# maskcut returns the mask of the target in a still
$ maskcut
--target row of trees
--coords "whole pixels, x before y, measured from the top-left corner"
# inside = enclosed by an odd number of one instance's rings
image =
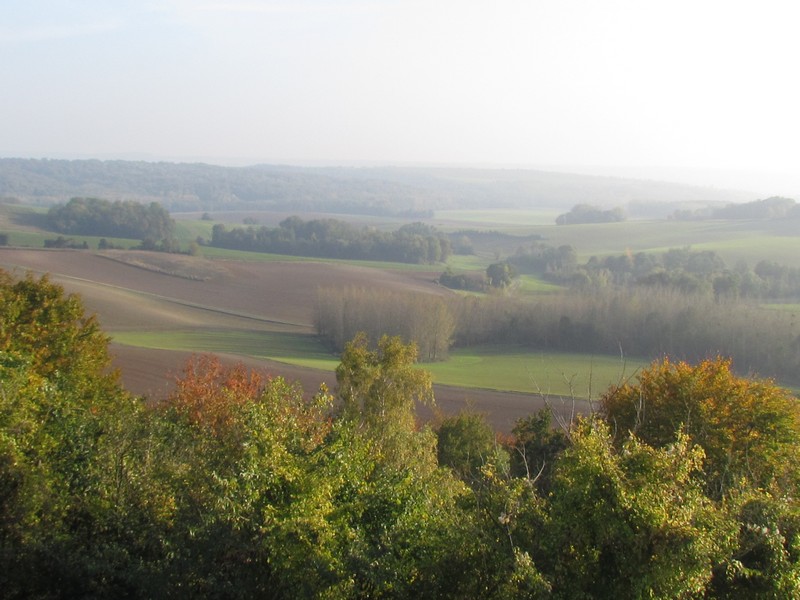
[[[408,341],[415,343],[423,360],[428,362],[446,360],[452,340],[455,326],[454,318],[448,303],[441,297],[425,294],[399,293],[373,288],[346,287],[342,288],[323,288],[318,291],[315,325],[318,334],[329,343],[335,351],[341,352],[348,341],[361,331],[374,342],[386,334],[399,336]]]
[[[506,260],[517,272],[534,274],[552,282],[580,289],[614,287],[649,287],[671,289],[690,294],[699,294],[728,299],[800,299],[800,268],[781,265],[773,261],[761,260],[751,269],[743,260],[731,268],[716,252],[707,250],[697,251],[690,248],[672,248],[660,254],[641,252],[590,258],[585,264],[578,264],[576,250],[570,245],[555,247],[539,242],[519,249]]]
[[[81,198],[75,197],[65,204],[53,206],[48,212],[47,218],[50,227],[55,231],[66,234],[116,237],[145,240],[155,240],[172,239],[174,231],[174,223],[169,214],[159,203],[155,202],[146,205],[135,201],[111,201],[95,198]]]
[[[518,248],[515,254],[508,258],[508,262],[516,268],[517,272],[541,275],[559,273],[572,274],[578,266],[577,253],[572,245],[563,245],[556,247],[540,242],[534,242],[530,246]]]
[[[367,227],[359,228],[337,219],[324,219],[305,221],[295,216],[282,221],[277,228],[261,227],[237,227],[229,230],[222,224],[213,225],[211,245],[224,248],[291,255],[366,260],[380,260],[419,264],[430,264],[446,261],[452,252],[449,240],[430,226],[420,223],[404,225],[396,231],[386,232]]]
[[[601,258],[593,257],[583,266],[570,272],[551,273],[546,275],[549,280],[565,282],[580,286],[640,286],[670,288],[688,293],[710,295],[720,298],[765,299],[800,299],[800,268],[790,267],[766,260],[759,261],[752,270],[743,261],[730,269],[721,257],[713,251],[693,251],[687,248],[669,250],[661,255],[644,253],[628,254]]]
[[[374,342],[385,332],[418,344],[423,361],[446,360],[451,346],[466,347],[483,344],[512,343],[547,351],[591,352],[646,357],[671,356],[681,360],[698,361],[718,352],[730,356],[738,373],[756,373],[796,383],[800,366],[800,324],[792,312],[766,309],[744,303],[657,287],[640,287],[629,289],[606,288],[587,294],[564,293],[539,296],[534,299],[502,295],[478,296],[433,296],[364,288],[327,288],[319,291],[315,324],[318,333],[338,352],[358,331],[365,331]]]
[[[800,369],[800,324],[792,312],[766,309],[738,302],[716,300],[712,297],[687,294],[668,289],[640,288],[628,290],[596,290],[591,294],[566,293],[540,296],[533,300],[501,296],[453,298],[450,307],[455,319],[454,345],[462,347],[486,343],[516,343],[543,350],[609,353],[652,358],[667,355],[696,362],[718,352],[732,358],[737,371],[744,373],[753,372],[791,382],[797,382]]]
[[[416,425],[415,404],[433,402],[430,375],[414,367],[415,347],[385,336],[373,347],[362,335],[345,345],[334,396],[325,388],[310,396],[281,378],[267,379],[240,366],[225,366],[212,357],[195,357],[187,365],[168,401],[155,405],[128,396],[108,370],[107,340],[78,302],[45,279],[13,281],[3,273],[0,290],[0,585],[6,598],[96,597],[293,598],[788,598],[800,595],[800,512],[796,456],[800,446],[800,417],[795,399],[769,382],[738,379],[719,358],[696,366],[662,361],[641,374],[639,382],[611,389],[600,399],[601,413],[552,430],[545,412],[520,420],[510,437],[497,438],[478,414],[444,417],[435,428]]]

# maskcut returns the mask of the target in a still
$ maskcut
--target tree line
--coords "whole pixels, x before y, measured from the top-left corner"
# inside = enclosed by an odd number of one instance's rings
[[[294,215],[282,221],[278,227],[236,227],[229,230],[222,224],[213,225],[210,245],[223,248],[290,255],[363,260],[378,260],[418,264],[433,264],[446,261],[451,253],[451,245],[448,239],[431,226],[420,223],[407,224],[394,231],[386,232],[369,227],[357,227],[336,219],[320,219],[305,221]]]
[[[677,220],[726,219],[730,220],[741,219],[767,219],[800,218],[800,207],[793,199],[777,196],[764,199],[741,203],[729,203],[722,207],[709,207],[695,210],[677,209],[670,217]]]
[[[280,212],[324,212],[344,214],[363,214],[423,218],[433,210],[447,208],[524,208],[549,206],[561,209],[579,203],[593,202],[607,204],[633,199],[643,202],[697,203],[703,201],[751,200],[748,194],[668,183],[529,170],[389,167],[302,167],[282,165],[256,165],[244,167],[225,167],[198,163],[0,158],[0,187],[7,198],[46,204],[76,196],[98,195],[114,199],[136,199],[144,202],[157,201],[172,211],[227,210],[270,210]]]
[[[337,352],[343,351],[347,342],[354,338],[360,331],[375,343],[385,334],[400,336],[405,340],[416,344],[421,360],[428,362],[447,360],[455,327],[455,321],[450,307],[444,298],[428,294],[400,293],[374,288],[345,287],[341,288],[323,288],[318,291],[315,322],[316,332]]]
[[[450,349],[487,344],[516,344],[537,350],[626,355],[651,359],[662,356],[671,356],[679,360],[699,361],[719,352],[729,357],[738,373],[754,373],[792,383],[800,382],[800,325],[792,312],[764,308],[729,298],[718,298],[708,294],[688,293],[674,288],[645,286],[630,288],[599,288],[586,295],[570,291],[531,297],[497,294],[482,296],[436,296],[362,288],[327,288],[319,291],[317,302],[316,331],[338,352],[356,332],[365,331],[374,342],[386,332],[418,344],[423,361],[446,360]]]
[[[505,261],[518,273],[534,274],[550,282],[584,291],[588,288],[607,288],[646,287],[673,290],[685,293],[713,296],[719,299],[728,299],[789,301],[800,299],[800,268],[784,265],[768,260],[759,260],[752,269],[744,260],[729,266],[720,255],[710,250],[693,250],[689,247],[669,249],[661,253],[632,252],[601,257],[593,256],[584,264],[578,264],[576,250],[570,245],[555,247],[537,241],[529,246],[522,246]]]
[[[80,303],[45,278],[16,280],[0,272],[0,583],[5,598],[223,598],[745,598],[788,598],[800,595],[799,416],[796,399],[770,382],[736,377],[720,357],[694,365],[666,360],[655,363],[635,380],[605,391],[596,413],[552,429],[547,410],[519,420],[509,436],[497,436],[477,413],[442,416],[431,426],[416,423],[415,405],[434,402],[430,375],[414,367],[416,347],[386,335],[373,345],[361,334],[344,346],[334,389],[305,394],[297,385],[203,355],[191,358],[163,403],[130,396],[109,369],[108,340]]]
[[[708,296],[686,294],[668,289],[640,288],[627,290],[605,289],[586,294],[567,293],[539,296],[534,299],[499,296],[453,298],[450,305],[456,324],[453,335],[454,345],[460,347],[489,343],[515,343],[541,350],[620,354],[650,358],[667,355],[686,360],[697,361],[719,352],[731,357],[739,373],[754,373],[796,384],[800,370],[800,324],[790,311],[773,310],[734,301],[720,301]]]

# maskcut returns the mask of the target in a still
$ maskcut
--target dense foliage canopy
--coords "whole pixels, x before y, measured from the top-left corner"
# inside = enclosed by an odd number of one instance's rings
[[[245,167],[227,167],[198,163],[0,158],[0,188],[6,196],[37,202],[50,202],[76,196],[100,195],[111,198],[133,198],[143,201],[157,201],[174,211],[258,209],[291,212],[320,211],[351,214],[389,215],[421,218],[435,209],[477,207],[505,208],[540,206],[566,207],[585,202],[611,203],[623,198],[637,198],[644,202],[680,202],[750,200],[748,194],[668,183],[531,170],[397,167],[303,167],[283,165],[256,165]]]
[[[167,211],[156,201],[147,205],[132,201],[111,201],[95,198],[81,198],[75,197],[65,204],[52,207],[48,212],[48,224],[57,232],[70,234],[115,237],[146,240],[153,242],[171,238],[174,230],[174,224]]]
[[[283,220],[277,228],[261,227],[238,227],[228,230],[221,224],[214,225],[210,244],[217,247],[260,252],[332,258],[391,261],[418,264],[445,262],[451,252],[450,242],[447,237],[438,233],[435,228],[419,223],[404,225],[395,231],[387,232],[367,227],[359,228],[337,219],[323,219],[304,221],[298,217],[294,216]]]
[[[605,210],[597,206],[585,204],[577,204],[569,212],[559,215],[555,221],[557,225],[571,225],[597,223],[619,222],[625,220],[624,212],[621,207]]]
[[[800,513],[796,451],[800,436],[795,399],[769,382],[736,378],[724,359],[693,365],[660,361],[641,373],[638,381],[607,391],[602,411],[553,431],[545,412],[520,421],[510,437],[496,437],[477,414],[441,418],[436,429],[416,423],[415,404],[433,401],[429,374],[415,367],[416,346],[387,335],[371,346],[363,334],[344,346],[335,390],[306,394],[297,385],[202,355],[188,362],[168,400],[148,403],[123,391],[109,367],[106,339],[94,319],[85,317],[80,301],[44,278],[15,280],[2,272],[0,282],[0,584],[5,598],[637,598],[788,598],[800,596]]]

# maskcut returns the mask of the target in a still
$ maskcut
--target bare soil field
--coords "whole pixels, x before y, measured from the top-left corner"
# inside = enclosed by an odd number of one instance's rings
[[[0,267],[22,274],[28,269],[36,273],[49,273],[69,291],[85,282],[170,300],[190,306],[216,308],[225,313],[256,316],[262,319],[305,327],[312,327],[318,288],[322,287],[349,286],[374,286],[392,290],[406,290],[439,294],[452,293],[433,282],[435,275],[430,273],[390,271],[350,265],[314,262],[253,262],[210,260],[142,252],[112,252],[103,253],[63,250],[10,249],[0,249]],[[130,317],[98,311],[104,326],[113,329],[120,317],[130,322]],[[88,306],[93,306],[93,299],[84,286],[81,292]],[[184,276],[189,271],[193,277]],[[171,258],[172,264],[165,264]]]
[[[311,331],[319,287],[356,286],[440,294],[453,293],[433,283],[437,273],[393,271],[342,264],[312,262],[248,262],[215,260],[158,254],[0,248],[0,267],[22,277],[27,270],[39,274],[47,273],[67,291],[81,296],[88,311],[97,315],[103,328],[113,336],[114,331],[209,328],[247,328],[277,331]],[[137,348],[112,343],[111,350],[124,386],[133,393],[157,400],[167,395],[174,379],[189,356],[186,352]],[[451,415],[465,408],[485,412],[494,426],[508,432],[517,418],[528,415],[545,405],[540,396],[440,386],[436,386],[437,409]],[[300,383],[307,394],[314,394],[322,381],[335,388],[335,373],[299,367],[277,362],[222,355],[225,361],[241,361],[253,368]],[[420,418],[435,418],[434,411],[421,407]]]

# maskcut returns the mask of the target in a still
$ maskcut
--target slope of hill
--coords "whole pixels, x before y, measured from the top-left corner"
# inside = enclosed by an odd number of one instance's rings
[[[321,168],[262,165],[240,168],[198,164],[130,161],[6,159],[0,159],[0,196],[46,204],[65,201],[74,196],[97,196],[109,199],[133,199],[159,202],[172,211],[236,209],[261,209],[303,211],[321,210],[358,214],[419,216],[432,210],[446,208],[526,208],[543,206],[564,209],[580,203],[620,206],[630,203],[669,203],[673,211],[676,203],[752,201],[751,194],[719,189],[651,181],[528,170],[447,168],[353,168],[333,167]]]

